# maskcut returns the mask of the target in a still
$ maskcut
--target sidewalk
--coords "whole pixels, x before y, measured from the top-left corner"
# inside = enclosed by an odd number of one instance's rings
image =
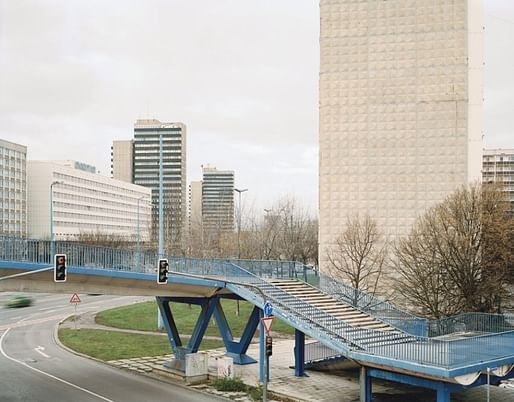
[[[341,371],[328,373],[309,370],[307,373],[309,377],[294,377],[294,370],[288,367],[293,365],[293,352],[294,340],[280,340],[274,343],[273,355],[270,359],[270,381],[268,387],[270,392],[281,400],[305,402],[359,402],[359,384],[357,371]],[[373,380],[373,402],[436,402],[436,392],[395,383]],[[171,355],[159,357],[148,357],[107,362],[114,366],[148,375],[165,376],[168,370],[162,365],[170,359]],[[259,364],[252,364],[243,366],[234,366],[234,373],[248,385],[257,386],[259,377]],[[486,386],[465,391],[452,396],[452,402],[486,402]],[[514,402],[514,391],[491,386],[491,402]],[[241,395],[237,396],[217,391],[205,385],[191,385],[193,387],[222,396],[234,401],[243,402],[251,401],[248,397]],[[209,356],[209,376],[214,379],[217,374],[216,358],[224,355],[224,350],[212,350],[207,352]],[[259,344],[252,344],[249,349],[248,354],[256,359],[259,354]]]
[[[270,381],[267,389],[280,400],[285,401],[314,402],[359,402],[359,396],[358,371],[342,371],[320,372],[311,370],[307,371],[308,377],[294,377],[294,370],[290,367],[294,365],[294,358],[293,354],[294,340],[274,338],[273,354],[270,358]],[[429,390],[417,388],[396,383],[373,380],[373,402],[436,402],[436,394]],[[173,356],[168,355],[156,357],[144,357],[106,362],[116,367],[145,375],[154,376],[161,379],[172,378],[176,379],[172,371],[162,366]],[[241,366],[234,365],[234,374],[242,379],[248,385],[255,386],[259,385],[259,363]],[[487,389],[483,386],[452,395],[452,402],[485,402]],[[500,388],[492,386],[490,390],[491,402],[514,402],[514,390]],[[243,394],[229,394],[217,391],[207,385],[203,384],[190,386],[239,402],[249,402],[249,398]],[[224,350],[217,349],[208,351],[209,361],[209,378],[215,378],[217,374],[217,358],[224,356]],[[94,322],[94,317],[86,314],[80,318],[78,324],[80,328],[115,329],[99,325]],[[259,355],[259,343],[252,343],[248,350],[248,354],[257,360]]]

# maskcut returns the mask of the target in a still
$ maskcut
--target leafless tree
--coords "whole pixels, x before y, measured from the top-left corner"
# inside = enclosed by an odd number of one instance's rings
[[[355,290],[352,302],[354,305],[358,305],[362,290],[369,294],[375,295],[385,265],[387,253],[387,244],[384,238],[380,232],[376,223],[368,214],[363,217],[356,215],[347,218],[345,227],[337,238],[334,246],[327,251],[327,255],[331,268],[331,274],[349,282]]]
[[[425,315],[436,318],[460,312],[472,311],[489,312],[500,312],[505,298],[509,264],[512,260],[512,240],[514,232],[514,221],[507,215],[508,203],[502,190],[493,184],[474,184],[462,188],[451,194],[440,204],[427,211],[417,222],[410,235],[397,244],[395,264],[400,277],[398,284],[400,292]]]
[[[105,247],[116,248],[129,248],[134,246],[136,240],[117,234],[97,231],[95,232],[83,232],[79,234],[73,239],[82,244]]]

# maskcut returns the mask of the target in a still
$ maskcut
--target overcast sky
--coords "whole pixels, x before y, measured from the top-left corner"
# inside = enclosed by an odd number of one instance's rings
[[[155,118],[165,122],[181,121],[187,125],[188,181],[201,179],[201,164],[235,170],[237,187],[249,189],[245,202],[267,208],[283,195],[293,195],[313,210],[317,207],[318,141],[319,4],[317,0],[236,0],[94,1],[50,0],[46,1],[0,0],[0,138],[27,145],[29,159],[73,159],[94,165],[105,175],[110,175],[110,147],[113,139],[130,139],[133,135],[133,124],[137,118]],[[514,76],[512,69],[514,54],[514,2],[510,0],[485,0],[485,147],[514,147]]]

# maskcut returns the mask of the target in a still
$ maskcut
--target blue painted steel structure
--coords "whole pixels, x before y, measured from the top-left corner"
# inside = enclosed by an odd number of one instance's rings
[[[264,301],[273,303],[274,315],[296,329],[296,374],[301,375],[304,370],[299,362],[303,353],[304,334],[314,338],[337,354],[353,360],[366,368],[363,372],[363,400],[369,400],[371,393],[371,378],[378,377],[437,389],[439,401],[448,401],[450,393],[462,388],[454,384],[462,376],[478,375],[470,386],[483,384],[483,373],[488,369],[502,367],[506,370],[493,372],[493,381],[509,377],[508,368],[514,364],[514,316],[470,313],[434,322],[430,322],[407,313],[394,306],[324,275],[318,275],[303,265],[293,262],[269,261],[221,260],[168,257],[170,267],[169,284],[182,283],[200,286],[214,286],[220,291],[209,297],[186,299],[158,297],[158,305],[164,317],[171,345],[179,362],[185,354],[197,351],[210,317],[214,316],[221,331],[228,352],[240,365],[251,362],[245,352],[258,323]],[[70,282],[74,273],[113,278],[128,278],[143,282],[155,280],[155,266],[158,256],[156,252],[140,255],[133,251],[84,246],[69,242],[57,242],[55,252],[68,255]],[[394,327],[395,331],[383,331],[367,329],[352,325],[274,285],[269,279],[297,279],[309,283],[331,297]],[[51,263],[50,242],[26,239],[0,237],[0,269],[34,270]],[[227,293],[251,302],[255,306],[240,342],[234,341],[219,301]],[[174,322],[169,302],[186,302],[200,305],[202,310],[192,336],[187,345],[183,345]],[[443,337],[456,332],[467,332],[466,336]],[[261,336],[261,363],[263,359],[264,340]]]

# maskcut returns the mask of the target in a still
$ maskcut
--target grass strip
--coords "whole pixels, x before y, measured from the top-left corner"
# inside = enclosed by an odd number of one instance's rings
[[[145,302],[116,308],[100,312],[96,317],[96,323],[117,328],[142,330],[145,331],[157,331],[157,304],[154,302]],[[236,301],[232,300],[223,299],[221,303],[231,330],[235,337],[239,337],[243,332],[249,317],[253,309],[253,305],[245,301],[240,301],[240,315],[236,316]],[[175,322],[180,334],[191,334],[201,310],[200,306],[181,303],[171,303],[171,308]],[[295,329],[277,319],[275,319],[272,328],[274,332],[279,332],[289,334],[293,334]],[[220,336],[220,333],[212,318],[205,334],[211,336]]]
[[[58,334],[60,341],[66,346],[76,351],[105,361],[150,356],[159,356],[171,353],[171,348],[167,337],[163,336],[148,335],[124,333],[119,332],[94,329],[80,329],[60,328]],[[199,348],[203,350],[223,347],[223,343],[219,341],[204,340]]]

